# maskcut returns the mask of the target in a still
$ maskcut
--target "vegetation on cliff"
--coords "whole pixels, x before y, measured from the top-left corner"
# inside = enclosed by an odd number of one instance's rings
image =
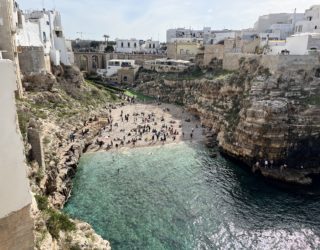
[[[69,134],[77,127],[81,126],[83,120],[87,120],[101,110],[105,109],[105,106],[116,101],[117,97],[112,93],[104,88],[89,81],[85,81],[80,72],[75,68],[71,67],[55,68],[55,76],[47,75],[37,75],[30,77],[24,79],[24,85],[28,90],[22,99],[17,100],[18,117],[20,129],[22,133],[25,144],[25,149],[29,167],[28,172],[32,192],[36,201],[37,208],[34,209],[36,245],[37,249],[46,249],[50,248],[56,243],[60,249],[71,249],[94,248],[109,249],[109,244],[99,236],[95,234],[91,227],[86,223],[70,219],[68,216],[58,210],[54,204],[51,196],[56,188],[52,189],[53,185],[60,185],[62,188],[69,184],[65,183],[59,173],[63,170],[60,162],[64,155],[64,147],[68,146]],[[41,141],[45,166],[41,166],[34,157],[32,151],[35,145],[31,145],[29,140],[28,131],[30,128],[35,129],[39,134]],[[50,80],[52,84],[45,84]]]

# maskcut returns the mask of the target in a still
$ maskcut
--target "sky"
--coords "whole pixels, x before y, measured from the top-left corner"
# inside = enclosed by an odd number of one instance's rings
[[[206,0],[101,0],[16,0],[22,10],[40,9],[44,8],[58,10],[61,14],[66,37],[72,39],[78,38],[87,39],[103,40],[103,35],[106,34],[110,36],[110,40],[117,38],[123,38],[151,39],[166,41],[166,29],[181,27],[199,29],[206,27],[210,27],[215,30],[220,29],[239,29],[252,28],[259,16],[270,13],[293,12],[295,7],[300,14],[313,5],[320,4],[320,0]]]

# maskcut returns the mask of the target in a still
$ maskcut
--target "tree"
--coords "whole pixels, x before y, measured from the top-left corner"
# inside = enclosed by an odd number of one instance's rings
[[[110,36],[105,34],[104,36],[103,34],[103,36],[105,40],[105,44],[109,45],[108,44],[108,40],[110,37]]]
[[[106,54],[107,53],[114,52],[114,47],[112,45],[108,45],[105,49]]]

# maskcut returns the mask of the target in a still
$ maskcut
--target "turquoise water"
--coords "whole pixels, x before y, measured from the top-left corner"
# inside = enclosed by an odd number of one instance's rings
[[[182,144],[150,148],[140,148],[124,151],[104,153],[88,154],[82,157],[79,169],[74,181],[73,193],[64,210],[73,217],[81,219],[91,224],[97,232],[110,241],[113,249],[262,249],[320,249],[320,200],[316,197],[290,193],[274,188],[220,156],[214,159],[209,157],[209,151],[199,144]]]

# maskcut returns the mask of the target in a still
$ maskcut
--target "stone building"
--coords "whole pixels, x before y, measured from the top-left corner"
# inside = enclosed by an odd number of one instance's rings
[[[201,43],[193,42],[173,42],[175,43],[171,43],[167,44],[167,57],[171,59],[182,60],[195,60],[196,55],[201,52],[204,48],[204,47]]]
[[[3,53],[3,58],[8,59],[14,62],[16,72],[20,72],[19,65],[18,53],[16,45],[16,35],[19,24],[18,15],[18,6],[16,2],[12,0],[1,0],[0,9],[0,49]],[[23,94],[23,90],[20,75],[16,73],[16,77],[17,93],[20,98]]]
[[[117,83],[122,84],[127,84],[131,85],[134,84],[137,72],[138,71],[134,68],[122,68],[117,71]]]
[[[3,118],[0,124],[0,138],[0,195],[1,199],[0,208],[0,250],[30,250],[34,248],[33,221],[30,214],[31,200],[28,177],[26,172],[27,168],[25,161],[24,151],[22,139],[18,127],[14,92],[16,89],[16,70],[14,64],[11,60],[0,59],[0,73],[1,77],[0,92],[0,112]]]
[[[70,42],[66,41],[63,31],[61,21],[61,17],[60,13],[54,10],[48,11],[44,10],[40,11],[28,11],[24,12],[19,9],[19,27],[17,31],[17,44],[19,53],[21,70],[23,74],[46,72],[51,72],[51,63],[57,66],[61,64],[68,65],[72,65],[74,62],[74,56],[71,47]],[[32,65],[25,65],[27,61]]]

